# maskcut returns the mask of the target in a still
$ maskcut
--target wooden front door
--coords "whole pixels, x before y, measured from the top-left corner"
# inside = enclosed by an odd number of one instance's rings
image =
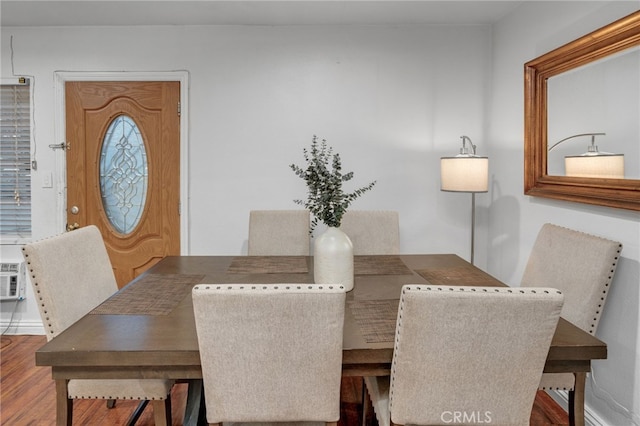
[[[67,230],[94,224],[101,230],[119,286],[123,286],[166,256],[180,254],[180,193],[179,82],[67,82],[65,89],[66,116]]]

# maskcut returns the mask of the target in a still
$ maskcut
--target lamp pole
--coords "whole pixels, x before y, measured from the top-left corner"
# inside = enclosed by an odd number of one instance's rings
[[[475,236],[475,192],[471,192],[472,198],[471,220],[471,247],[470,262],[473,266],[474,264],[474,250],[475,242],[474,244]]]

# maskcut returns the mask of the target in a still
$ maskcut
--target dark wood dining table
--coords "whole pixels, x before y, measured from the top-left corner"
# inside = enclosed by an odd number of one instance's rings
[[[190,381],[184,425],[202,423],[201,384],[202,374],[190,291],[195,284],[261,283],[313,283],[313,258],[298,256],[174,256],[165,258],[38,350],[36,354],[36,366],[51,366],[57,394],[57,425],[67,425],[70,406],[67,397],[67,384],[70,379],[162,378]],[[506,286],[503,283],[457,256],[450,254],[417,254],[405,255],[354,256],[355,288],[348,293],[345,314],[343,350],[343,375],[360,376],[388,375],[393,353],[393,342],[397,310],[401,287],[406,284],[422,284],[430,286]],[[576,426],[584,423],[584,392],[586,373],[590,371],[591,360],[607,358],[607,344],[561,318],[552,341],[544,372],[572,372],[576,377],[574,417]]]

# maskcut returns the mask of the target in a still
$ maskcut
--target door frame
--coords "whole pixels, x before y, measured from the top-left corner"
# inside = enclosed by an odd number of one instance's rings
[[[189,71],[151,72],[108,72],[54,71],[54,135],[56,143],[60,143],[66,140],[65,89],[65,83],[71,81],[178,81],[180,85],[180,203],[180,247],[181,255],[190,255],[189,213],[190,201],[188,178],[189,174],[189,130],[188,125],[189,107]],[[56,187],[61,189],[56,195],[56,223],[60,233],[65,232],[66,222],[66,190],[67,186],[66,177],[66,157],[63,150],[55,149],[55,166],[57,183]]]

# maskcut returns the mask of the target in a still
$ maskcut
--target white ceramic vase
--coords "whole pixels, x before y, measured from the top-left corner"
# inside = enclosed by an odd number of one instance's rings
[[[344,286],[347,292],[352,290],[354,285],[354,275],[353,246],[351,241],[347,235],[337,227],[328,227],[327,230],[316,238],[314,244],[314,280],[316,284],[340,284]]]

